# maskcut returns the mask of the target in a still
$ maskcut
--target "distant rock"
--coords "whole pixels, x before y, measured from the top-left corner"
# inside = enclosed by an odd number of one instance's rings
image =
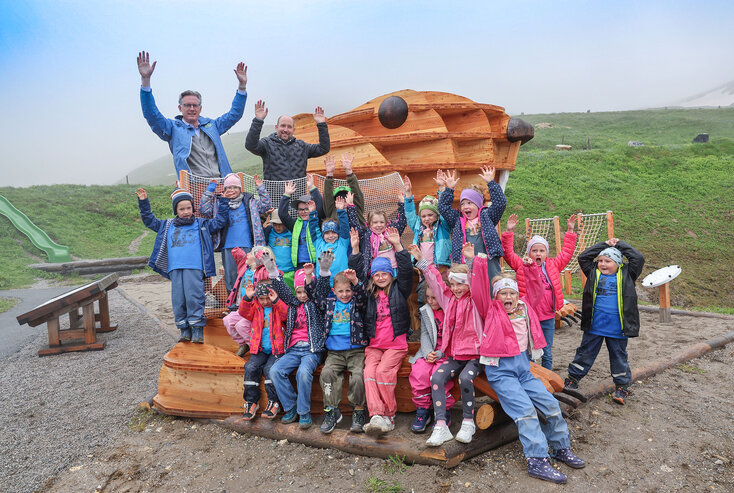
[[[707,133],[700,133],[693,139],[693,143],[708,143],[709,141],[709,134]]]
[[[626,144],[630,147],[640,147],[646,145],[642,142],[636,141],[628,141],[628,144]]]

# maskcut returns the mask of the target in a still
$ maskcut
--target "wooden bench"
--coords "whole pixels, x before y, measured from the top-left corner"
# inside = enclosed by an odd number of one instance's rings
[[[110,274],[103,278],[80,287],[54,298],[17,317],[18,323],[22,325],[27,323],[31,328],[46,322],[49,340],[49,348],[37,351],[39,356],[43,356],[75,351],[102,350],[105,346],[105,342],[97,342],[96,333],[113,331],[117,329],[117,324],[110,324],[109,307],[107,292],[118,285],[118,274]],[[60,330],[60,317],[68,313],[69,319],[69,329]],[[72,344],[64,344],[64,341],[77,340]],[[98,301],[98,310],[95,314],[94,305]],[[83,344],[77,341],[83,339]]]

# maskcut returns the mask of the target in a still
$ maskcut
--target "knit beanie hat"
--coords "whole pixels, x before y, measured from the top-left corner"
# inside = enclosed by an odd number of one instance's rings
[[[605,256],[609,258],[620,266],[622,265],[623,261],[622,255],[621,251],[614,247],[608,247],[601,252],[598,256]]]
[[[468,200],[476,205],[479,210],[483,207],[483,195],[479,192],[471,188],[466,188],[462,190],[460,198],[460,202],[464,200]]]
[[[335,220],[327,220],[323,223],[322,228],[322,234],[324,234],[328,232],[334,232],[338,233],[338,226]]]
[[[300,287],[305,287],[305,273],[304,269],[300,269],[295,272],[294,277],[294,288],[296,289]]]
[[[384,272],[388,273],[392,275],[393,273],[393,269],[390,260],[384,257],[377,257],[372,261],[371,268],[371,274],[373,275],[379,272]]]
[[[527,249],[528,253],[532,247],[536,244],[541,244],[545,246],[547,252],[550,253],[549,245],[547,241],[543,237],[538,235],[535,235],[529,240]]]
[[[191,193],[184,189],[177,188],[172,192],[171,196],[173,210],[174,214],[178,214],[176,213],[178,203],[184,200],[190,201],[195,212],[193,197]]]
[[[437,206],[439,201],[431,195],[427,195],[420,201],[419,206],[419,213],[425,210],[429,210],[433,212],[437,215],[439,214]]]
[[[225,188],[231,186],[235,186],[240,188],[241,189],[242,187],[242,183],[238,175],[234,173],[230,173],[224,178],[224,182],[223,185]]]

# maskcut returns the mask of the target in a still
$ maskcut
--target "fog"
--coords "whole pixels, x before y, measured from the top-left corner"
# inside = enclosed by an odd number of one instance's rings
[[[221,2],[209,5],[188,1],[116,2],[3,2],[0,18],[0,80],[6,113],[0,124],[3,148],[0,164],[0,187],[63,183],[108,184],[121,180],[132,169],[169,153],[167,145],[151,132],[141,114],[136,54],[146,49],[158,63],[151,83],[160,111],[170,118],[177,114],[177,93],[188,88],[203,93],[203,116],[216,117],[228,110],[238,83],[232,71],[239,60],[248,64],[248,99],[244,117],[230,132],[247,132],[257,99],[265,99],[271,112],[266,123],[273,124],[276,115],[311,112],[316,105],[324,106],[327,116],[344,112],[382,94],[401,89],[448,91],[482,102],[504,106],[509,114],[639,109],[675,104],[734,79],[732,6],[724,2],[576,2],[401,2],[375,1],[362,3],[333,1]]]

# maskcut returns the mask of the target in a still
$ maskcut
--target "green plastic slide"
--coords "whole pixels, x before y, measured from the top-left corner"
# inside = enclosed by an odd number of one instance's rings
[[[71,260],[68,246],[59,245],[50,239],[48,235],[31,221],[24,213],[20,211],[8,200],[4,196],[0,195],[0,213],[6,216],[18,230],[25,234],[36,247],[46,252],[50,262],[55,263],[67,262]]]

